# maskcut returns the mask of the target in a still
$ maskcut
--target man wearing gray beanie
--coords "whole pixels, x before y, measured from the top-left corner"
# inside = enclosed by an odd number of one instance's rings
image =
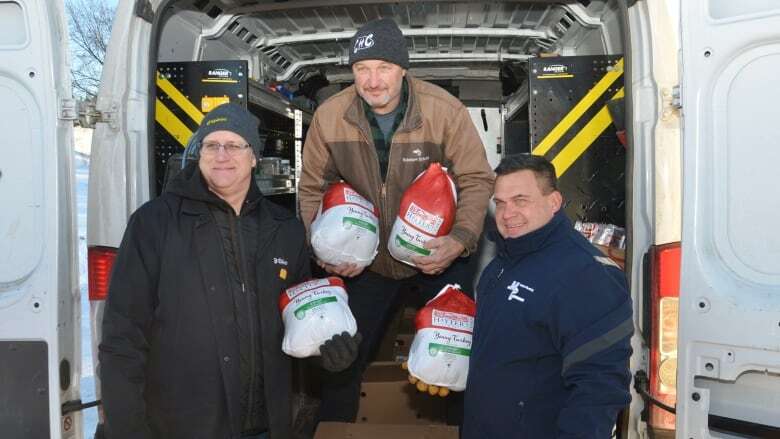
[[[415,78],[408,74],[410,58],[404,33],[392,19],[382,18],[364,24],[352,37],[347,48],[354,84],[324,102],[316,111],[308,131],[303,153],[303,166],[299,189],[301,218],[309,229],[325,192],[331,183],[344,180],[365,197],[371,200],[380,212],[380,245],[378,254],[366,271],[352,264],[332,265],[318,260],[318,265],[327,272],[345,277],[350,306],[363,338],[358,359],[351,367],[339,373],[325,374],[319,420],[354,422],[357,413],[362,373],[382,337],[385,323],[395,310],[400,291],[411,288],[420,291],[421,302],[432,296],[448,283],[456,283],[468,287],[473,284],[472,274],[466,268],[466,257],[476,249],[492,189],[493,173],[487,161],[485,151],[468,111],[460,101],[438,86]],[[458,203],[454,225],[449,235],[430,240],[425,244],[431,255],[414,258],[416,269],[392,258],[387,247],[388,238],[399,209],[401,196],[418,175],[435,161],[446,165],[458,189]]]
[[[167,184],[164,194],[140,207],[131,217],[119,249],[111,279],[103,323],[103,337],[99,349],[106,434],[112,438],[246,438],[259,439],[292,437],[291,403],[292,361],[281,351],[283,328],[278,309],[279,292],[310,277],[310,263],[303,226],[292,213],[264,199],[251,175],[263,148],[259,133],[260,121],[239,104],[225,104],[206,114],[192,139],[197,160],[190,163]],[[350,341],[348,336],[338,335],[320,348],[324,364],[353,362],[358,349],[333,351]]]

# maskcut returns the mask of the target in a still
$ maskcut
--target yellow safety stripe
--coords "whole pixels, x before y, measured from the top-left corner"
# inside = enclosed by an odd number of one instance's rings
[[[613,121],[605,104],[598,112],[577,134],[557,155],[552,161],[553,166],[555,167],[558,178],[565,173],[568,169],[588,148]],[[624,88],[621,88],[611,99],[616,99],[624,97]]]
[[[194,121],[199,125],[204,117],[203,113],[200,112],[197,107],[190,102],[173,84],[164,77],[158,73],[156,83],[159,88],[163,91]]]
[[[179,142],[184,147],[192,135],[192,131],[174,114],[158,99],[156,99],[155,116],[155,120]]]
[[[616,80],[623,74],[623,57],[614,66],[613,70],[605,74],[602,78],[547,135],[532,151],[532,154],[542,156],[546,154],[571,127],[603,94],[612,84]]]
[[[546,75],[538,76],[537,79],[551,79],[568,78],[572,78],[575,76],[572,74],[549,74],[551,75]]]
[[[201,82],[208,83],[236,83],[240,82],[238,80],[228,79],[205,79]]]

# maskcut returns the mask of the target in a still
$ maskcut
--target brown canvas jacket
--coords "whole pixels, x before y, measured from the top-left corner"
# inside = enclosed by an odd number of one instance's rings
[[[387,240],[398,212],[402,195],[411,182],[434,161],[448,167],[458,189],[458,203],[455,223],[450,235],[466,247],[464,256],[475,250],[482,229],[494,178],[481,141],[467,110],[460,101],[438,86],[413,78],[407,74],[409,98],[406,116],[392,138],[386,181],[382,181],[376,152],[371,135],[371,129],[363,111],[361,99],[353,85],[327,100],[316,111],[308,131],[303,151],[303,165],[299,189],[301,217],[308,231],[323,195],[331,183],[343,180],[378,206],[380,213],[380,242],[379,253],[369,269],[384,276],[399,279],[412,276],[419,271],[392,258],[387,249]]]

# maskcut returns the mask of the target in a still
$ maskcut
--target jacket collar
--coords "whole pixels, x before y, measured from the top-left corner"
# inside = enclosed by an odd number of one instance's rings
[[[416,94],[416,88],[419,87],[419,80],[415,79],[407,72],[404,80],[406,83],[408,92],[406,113],[404,118],[396,132],[409,131],[419,128],[422,124],[422,116],[418,100]],[[344,119],[348,122],[356,126],[364,132],[367,138],[371,138],[371,130],[369,122],[365,115],[363,104],[363,100],[357,92],[357,88],[353,85],[354,98],[344,114]]]
[[[537,251],[547,246],[554,239],[556,234],[560,233],[568,228],[572,225],[561,208],[546,225],[532,232],[517,238],[503,238],[496,232],[492,232],[490,237],[496,244],[499,255],[506,258],[513,259],[520,258]]]

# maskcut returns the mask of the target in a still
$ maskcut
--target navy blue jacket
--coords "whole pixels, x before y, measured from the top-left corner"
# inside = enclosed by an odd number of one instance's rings
[[[575,230],[560,210],[546,226],[522,237],[511,239],[496,238],[498,254],[482,274],[477,289],[477,310],[468,381],[465,397],[465,413],[462,434],[463,439],[517,438],[536,439],[605,439],[610,437],[618,412],[630,402],[629,385],[630,337],[633,333],[632,305],[623,273],[615,263],[603,256]]]

